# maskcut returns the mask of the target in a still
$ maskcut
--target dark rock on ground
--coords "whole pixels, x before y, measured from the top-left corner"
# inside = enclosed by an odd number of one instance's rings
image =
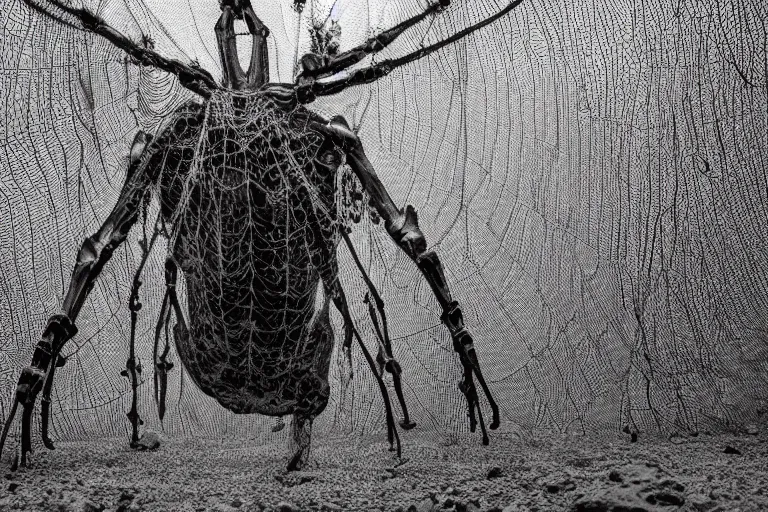
[[[575,501],[571,509],[575,512],[610,512],[631,511],[636,512],[666,510],[671,506],[679,507],[685,503],[684,486],[671,477],[656,464],[629,464],[624,466],[610,470],[605,480],[596,482],[587,488],[584,495]]]
[[[0,488],[0,511],[123,512],[164,510],[211,512],[314,511],[449,512],[504,512],[608,510],[704,512],[755,511],[768,510],[768,442],[767,434],[687,437],[676,443],[644,437],[644,442],[632,445],[625,434],[612,438],[560,438],[548,436],[529,442],[518,437],[496,433],[486,449],[470,434],[450,448],[413,430],[403,444],[409,462],[403,463],[387,451],[388,444],[379,437],[360,439],[318,439],[308,471],[285,473],[285,447],[233,439],[229,440],[165,440],[161,451],[135,452],[124,439],[76,443],[58,442],[56,451],[37,451],[34,465],[11,475]],[[744,454],[738,458],[722,453],[724,445],[738,446]],[[0,465],[8,467],[13,459],[5,455]]]
[[[503,475],[501,467],[495,466],[491,468],[490,468],[487,473],[487,478],[490,479],[501,477]]]
[[[160,439],[157,433],[150,431],[146,431],[141,437],[134,446],[135,449],[142,450],[156,450],[160,445]]]

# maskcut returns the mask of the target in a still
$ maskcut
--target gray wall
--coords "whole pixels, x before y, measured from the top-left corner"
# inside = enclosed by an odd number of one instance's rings
[[[557,2],[527,1],[506,18],[427,60],[395,72],[373,86],[357,88],[317,104],[324,113],[343,113],[358,126],[369,155],[398,203],[416,205],[425,234],[442,257],[454,294],[462,305],[508,430],[553,429],[572,432],[618,430],[626,425],[642,431],[685,432],[746,425],[765,412],[768,371],[768,160],[768,8],[761,2]],[[122,55],[101,41],[43,21],[14,0],[3,0],[0,15],[2,55],[0,183],[0,416],[6,415],[19,370],[26,364],[47,317],[59,308],[81,239],[95,231],[113,205],[124,177],[128,147],[138,126],[151,130],[184,95],[168,77],[125,67]],[[129,385],[119,374],[127,354],[129,284],[139,258],[138,229],[105,270],[78,322],[80,332],[64,351],[72,357],[56,378],[53,434],[61,439],[126,433]],[[465,406],[456,387],[461,371],[430,292],[410,261],[395,248],[381,228],[365,220],[355,231],[355,241],[385,299],[413,413],[423,429],[442,433],[467,430]],[[184,381],[182,394],[178,364],[173,373],[165,427],[168,432],[273,436],[262,428],[272,421],[232,416]],[[334,363],[334,400],[318,423],[323,431],[371,431],[383,427],[382,401],[359,352],[355,355],[355,377],[344,392]],[[151,339],[161,298],[164,247],[159,247],[145,271],[139,334],[147,384],[142,387],[142,414],[150,427],[158,424],[151,396]],[[341,249],[343,280],[370,347],[374,340],[362,299],[364,289],[347,253]],[[493,2],[459,3],[434,30],[467,24],[498,7]],[[415,11],[404,0],[389,11],[393,20]],[[155,31],[159,48],[175,49]],[[416,44],[415,36],[390,53]]]

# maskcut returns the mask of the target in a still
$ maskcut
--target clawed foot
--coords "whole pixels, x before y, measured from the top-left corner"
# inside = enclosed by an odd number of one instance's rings
[[[31,419],[37,395],[43,390],[43,397],[41,422],[43,443],[48,449],[53,449],[53,444],[48,436],[50,395],[54,372],[57,367],[63,366],[65,360],[58,355],[64,343],[77,333],[77,328],[66,314],[58,314],[51,317],[48,322],[41,338],[36,347],[32,360],[32,364],[23,370],[18,382],[13,405],[0,435],[0,457],[1,457],[10,427],[14,420],[19,405],[22,405],[21,430],[21,453],[20,462],[22,466],[27,466],[27,454],[32,453],[31,436]]]
[[[27,367],[22,371],[17,388],[14,404],[3,428],[2,435],[0,435],[0,457],[1,457],[10,427],[14,420],[18,405],[21,404],[23,408],[21,422],[21,466],[27,466],[27,454],[32,453],[31,442],[31,417],[37,395],[42,388],[45,378],[45,374],[39,368],[31,367]]]

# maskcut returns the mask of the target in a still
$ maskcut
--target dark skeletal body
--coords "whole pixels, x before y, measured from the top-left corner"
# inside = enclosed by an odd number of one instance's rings
[[[171,254],[186,278],[189,330],[176,329],[176,347],[187,371],[200,388],[233,412],[281,415],[298,411],[316,416],[325,408],[329,391],[327,378],[333,341],[326,293],[317,301],[321,273],[335,280],[336,210],[334,191],[337,171],[343,155],[325,136],[306,128],[311,116],[303,107],[287,113],[261,95],[221,92],[204,106],[189,103],[179,110],[172,126],[147,149],[151,154],[146,171],[158,178],[163,219],[173,228]]]
[[[472,337],[464,326],[460,305],[452,299],[438,255],[428,250],[413,207],[398,208],[378,178],[358,138],[343,118],[326,119],[302,107],[317,94],[332,94],[353,85],[374,81],[398,66],[417,60],[506,14],[522,0],[513,1],[499,13],[450,38],[398,59],[359,69],[345,77],[321,81],[385,47],[401,33],[449,4],[444,0],[357,47],[340,55],[305,56],[297,84],[269,84],[266,39],[269,33],[246,0],[222,0],[222,15],[215,28],[224,74],[222,88],[203,69],[163,58],[148,47],[139,47],[90,12],[51,0],[46,3],[125,50],[137,64],[156,67],[176,74],[183,86],[201,95],[203,102],[189,102],[170,115],[165,127],[154,140],[140,133],[130,151],[130,167],[118,201],[99,231],[82,243],[61,312],[51,317],[33,354],[31,365],[21,371],[14,404],[0,438],[0,454],[19,403],[23,408],[21,420],[21,462],[31,450],[31,419],[37,395],[42,391],[42,424],[44,445],[53,448],[47,433],[52,382],[63,345],[78,331],[74,323],[99,273],[136,222],[149,193],[158,188],[163,220],[170,229],[169,256],[166,263],[166,292],[161,319],[166,319],[166,309],[175,312],[174,335],[178,353],[188,373],[202,390],[236,413],[293,414],[293,439],[297,446],[288,469],[301,468],[308,455],[312,420],[325,409],[329,398],[328,373],[334,337],[328,317],[331,300],[344,318],[344,349],[348,351],[354,337],[375,375],[386,406],[389,444],[398,439],[383,375],[384,368],[392,374],[403,414],[402,428],[412,428],[400,385],[400,368],[393,356],[381,297],[359,264],[369,289],[371,317],[379,339],[378,368],[354,326],[337,273],[336,248],[341,235],[357,261],[351,241],[337,219],[335,187],[338,168],[346,160],[396,244],[415,262],[433,291],[464,369],[459,388],[468,400],[471,431],[480,423],[484,444],[489,443],[474,381],[475,377],[485,393],[493,413],[491,428],[499,427],[499,411],[482,376]],[[233,22],[236,17],[244,18],[254,40],[248,72],[239,67]],[[133,329],[125,373],[133,383],[132,445],[137,442],[140,422],[135,404],[140,367],[135,357]],[[164,414],[165,381],[170,367],[166,350],[155,360],[156,382],[161,382],[159,413]],[[183,272],[187,289],[188,323],[176,294],[178,268]],[[136,274],[130,305],[134,327],[139,304]],[[33,8],[68,24],[39,5],[35,0],[24,0]]]

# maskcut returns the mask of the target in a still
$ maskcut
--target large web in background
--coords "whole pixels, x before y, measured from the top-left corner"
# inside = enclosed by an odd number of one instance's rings
[[[507,17],[460,42],[369,85],[357,87],[311,105],[327,115],[343,114],[357,129],[372,162],[397,204],[415,204],[426,239],[440,253],[454,297],[461,303],[486,376],[502,410],[502,429],[586,432],[623,428],[685,432],[741,424],[763,414],[766,408],[768,272],[768,187],[765,149],[768,139],[767,9],[758,2],[692,2],[564,3],[528,0]],[[192,96],[167,74],[138,68],[105,41],[43,19],[14,0],[3,0],[0,92],[3,113],[0,188],[0,415],[6,416],[19,371],[25,365],[49,315],[59,309],[81,241],[96,230],[113,205],[126,174],[129,146],[139,128],[153,134],[166,115]],[[353,241],[384,301],[410,411],[420,430],[440,435],[467,430],[466,408],[457,386],[461,371],[429,287],[384,231],[365,214],[353,232]],[[54,440],[128,434],[131,387],[121,373],[128,353],[130,316],[127,306],[132,278],[141,257],[139,225],[104,270],[78,320],[79,334],[66,345],[67,364],[56,374],[51,434]],[[218,3],[126,2],[87,3],[131,38],[150,34],[159,53],[184,60],[193,59],[219,77],[214,31]],[[271,439],[273,419],[231,414],[193,387],[177,366],[169,375],[168,407],[163,426],[169,434],[238,435]],[[354,378],[347,386],[335,353],[331,367],[331,401],[314,430],[331,434],[383,431],[385,408],[362,355],[353,349]],[[309,50],[308,5],[301,23],[288,1],[255,5],[259,17],[270,27],[271,80],[292,81],[295,57]],[[395,2],[339,2],[332,13],[341,25],[343,50],[421,10],[425,3],[404,0]],[[502,0],[455,2],[448,11],[404,36],[377,59],[395,56],[456,32],[503,7]],[[160,241],[144,269],[138,329],[138,358],[151,362],[154,331],[162,300],[165,248]],[[339,248],[341,278],[363,338],[373,346],[376,340],[363,299],[366,289],[346,248]],[[146,366],[139,410],[148,427],[159,426],[152,396],[152,374]],[[343,330],[338,315],[332,315],[338,348]],[[151,204],[147,216],[157,216],[157,204]]]

